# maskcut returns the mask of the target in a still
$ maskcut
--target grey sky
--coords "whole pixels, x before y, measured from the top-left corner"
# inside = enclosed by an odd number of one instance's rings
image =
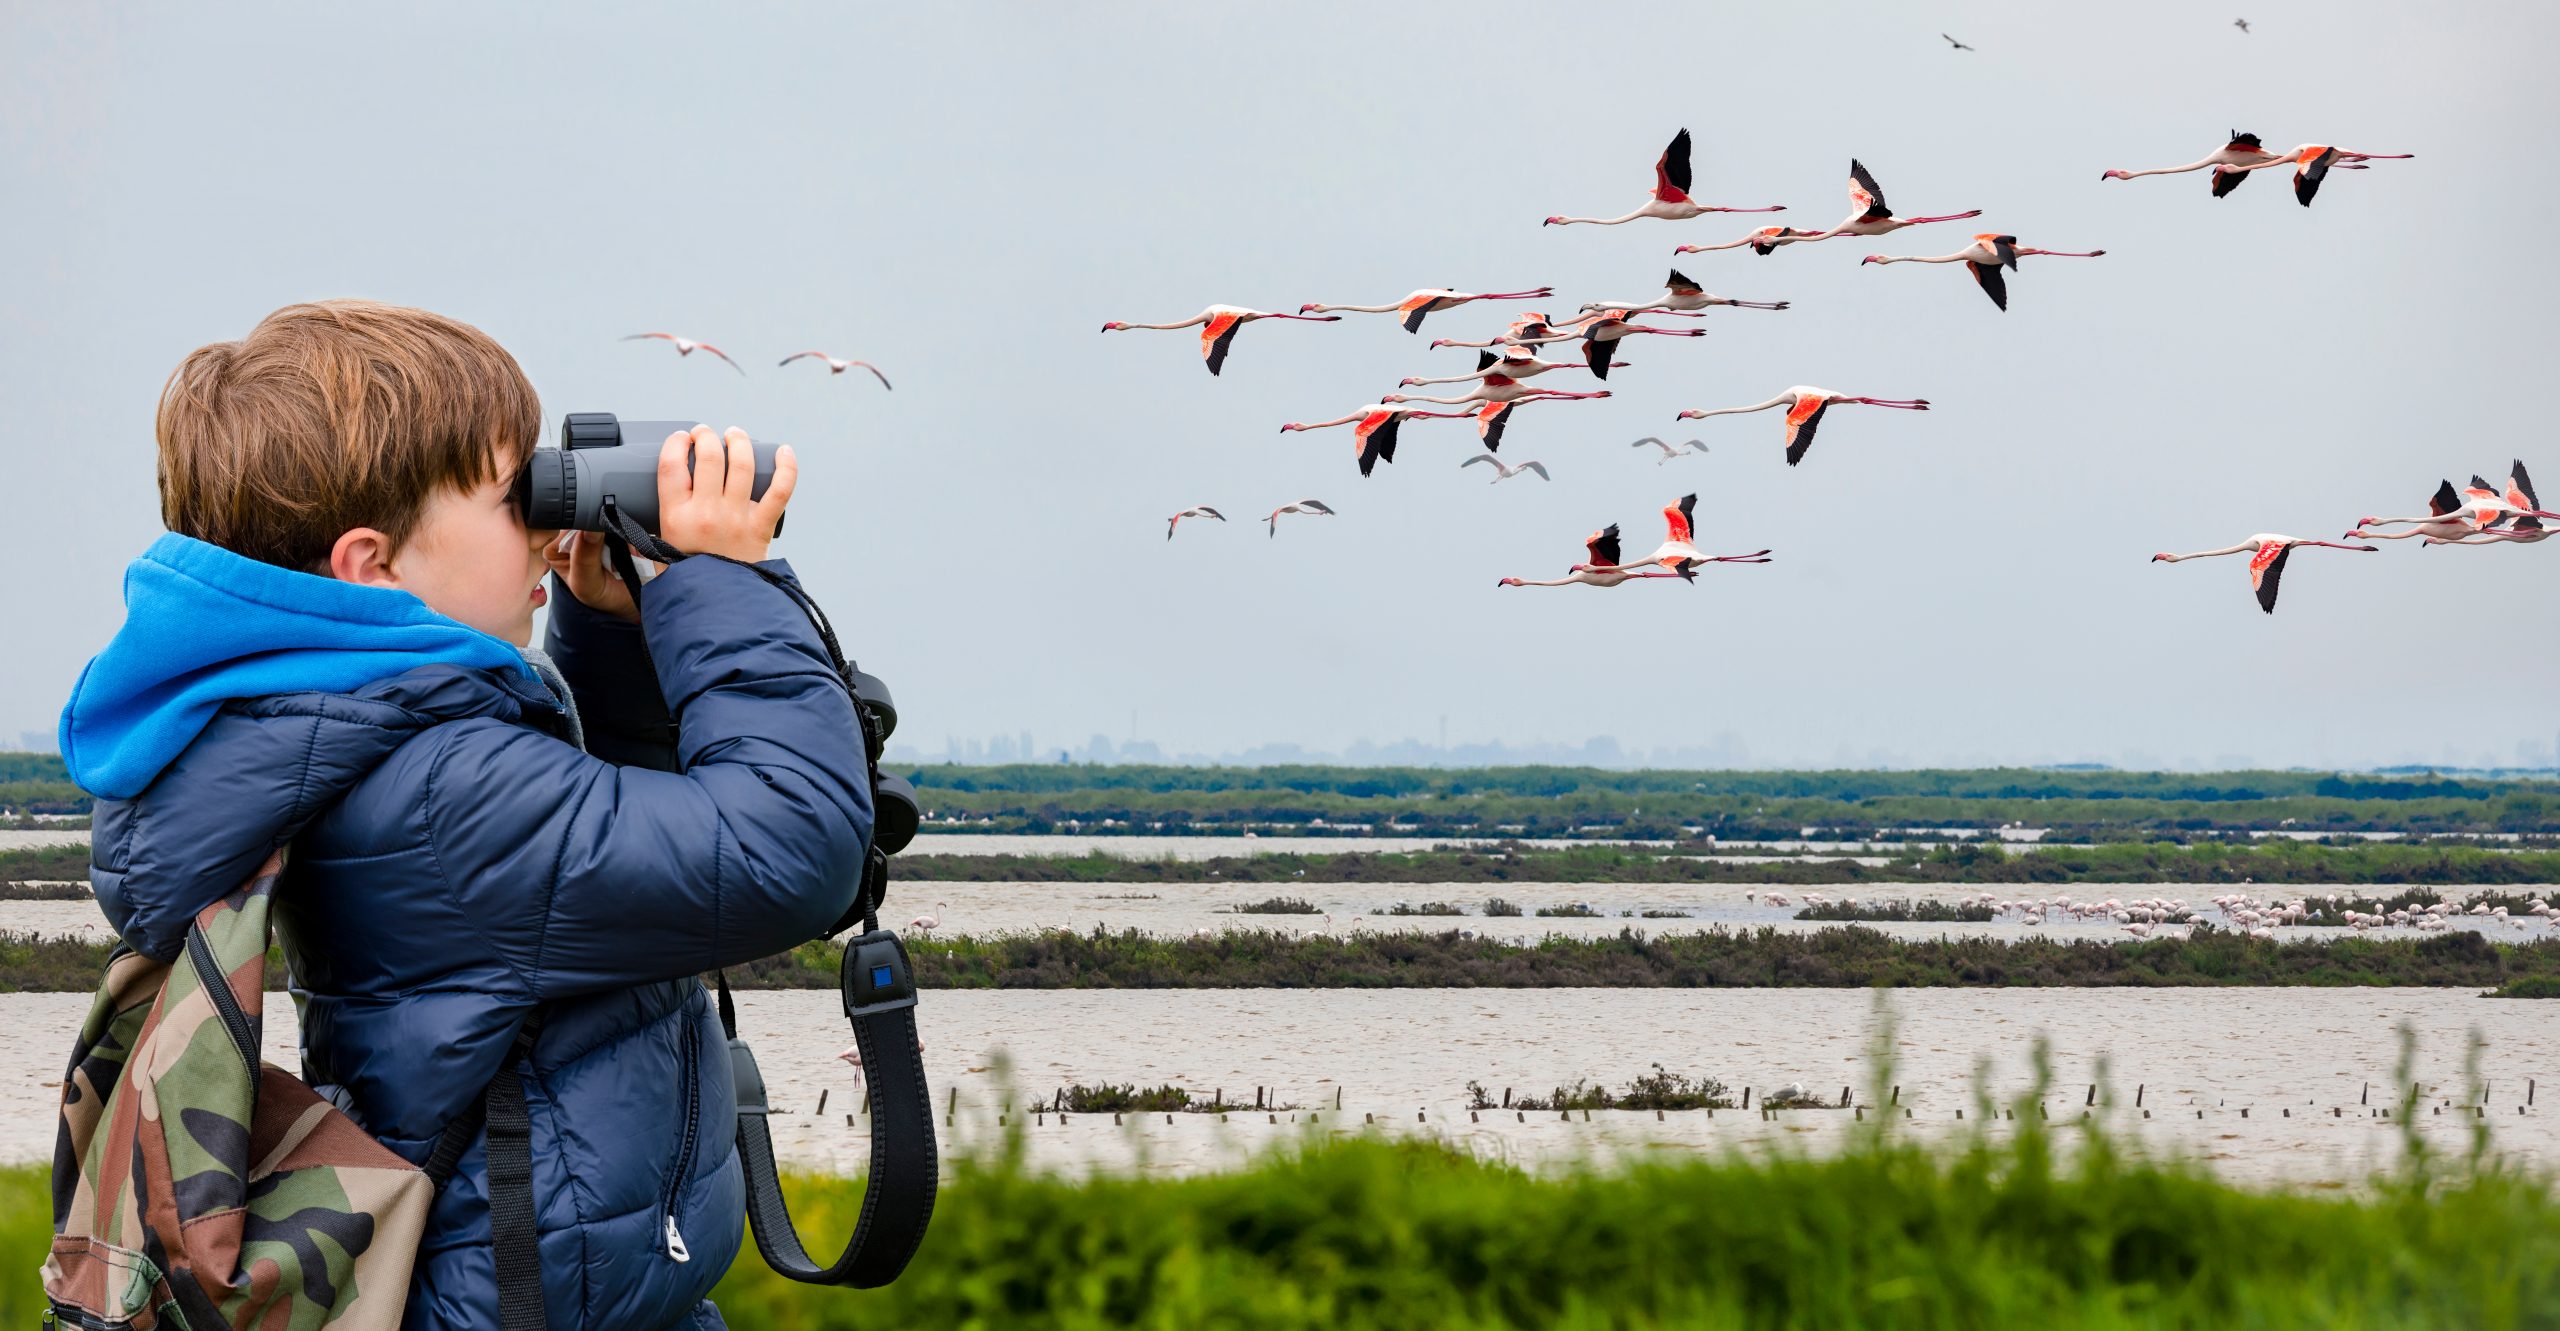
[[[119,623],[118,571],[158,531],[150,424],[156,389],[181,356],[292,300],[354,294],[428,306],[487,327],[528,367],[552,419],[571,409],[735,423],[800,446],[805,483],[780,546],[902,703],[910,741],[938,753],[943,735],[1138,733],[1181,751],[1421,737],[1569,742],[1604,732],[1637,749],[1739,739],[1754,762],[2069,760],[2353,764],[2546,756],[2559,720],[2551,547],[2298,556],[2278,615],[2259,615],[2238,559],[2151,567],[2151,551],[2215,548],[2261,530],[2324,538],[2522,453],[2560,491],[2545,413],[2559,198],[2543,168],[2560,9],[2242,0],[2103,7],[1949,0],[1912,5],[830,6],[748,13],[697,4],[444,9],[7,6],[0,35],[18,73],[0,93],[1,405],[14,430],[0,512],[13,650],[0,654],[0,733],[49,726],[80,664]],[[1436,315],[1419,339],[1380,316],[1246,328],[1221,379],[1203,373],[1192,333],[1095,333],[1102,320],[1173,321],[1210,304],[1379,303],[1421,286],[1558,288],[1553,307],[1657,291],[1673,245],[1840,218],[1853,154],[1906,214],[1988,209],[1980,221],[1681,264],[1712,291],[1796,307],[1716,315],[1709,339],[1631,341],[1611,401],[1528,408],[1503,451],[1555,472],[1487,488],[1467,424],[1414,422],[1396,464],[1358,478],[1346,431],[1279,434],[1471,360],[1425,342],[1495,330],[1517,305]],[[1697,586],[1495,591],[1498,576],[1557,577],[1607,521],[1650,550],[1663,504],[1694,487],[1709,550],[1777,549],[1777,564],[1710,570]],[[2101,184],[2100,171],[2192,161],[2234,128],[2419,158],[2335,176],[2307,212],[2277,169],[2217,203],[2200,175]],[[1835,410],[1804,467],[1782,465],[1775,414],[1699,422],[1713,455],[1659,468],[1625,442],[1674,430],[1676,410],[1754,402],[1794,383],[1936,402],[1934,413]],[[1641,201],[1654,155],[1680,125],[1693,130],[1701,201],[1791,206],[1783,217],[1540,229],[1546,213],[1616,215]],[[2107,259],[2026,261],[2001,316],[1955,267],[1859,268],[1863,253],[1946,254],[1979,228]],[[897,390],[774,361],[809,346],[878,361]],[[615,338],[649,328],[721,342],[751,375]],[[1258,515],[1303,496],[1341,511],[1264,537]],[[1235,518],[1163,538],[1163,516],[1200,502]]]

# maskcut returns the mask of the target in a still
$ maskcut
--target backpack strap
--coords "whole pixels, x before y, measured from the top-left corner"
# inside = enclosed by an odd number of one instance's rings
[[[424,1169],[439,1192],[450,1179],[470,1142],[486,1126],[487,1199],[490,1213],[492,1254],[497,1276],[501,1324],[505,1331],[543,1331],[545,1324],[530,1156],[530,1120],[519,1062],[528,1067],[545,1019],[545,1011],[537,1006],[521,1025],[508,1055],[479,1100],[450,1122]]]

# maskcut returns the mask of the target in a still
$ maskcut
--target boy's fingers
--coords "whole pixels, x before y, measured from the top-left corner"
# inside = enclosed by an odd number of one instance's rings
[[[779,523],[796,485],[797,470],[796,455],[787,443],[777,449],[773,475],[765,495],[755,504],[758,517],[769,528]]]
[[[679,431],[672,434],[664,441],[658,463],[657,483],[660,496],[682,495],[688,487],[687,464],[690,453],[692,437],[691,432]]]
[[[752,443],[746,431],[737,427],[730,427],[724,435],[727,472],[724,479],[724,495],[743,501],[751,497],[756,469]]]
[[[726,485],[727,452],[719,434],[706,425],[700,425],[692,431],[694,468],[692,486],[696,492],[719,493]],[[704,470],[707,465],[712,469],[706,476]]]

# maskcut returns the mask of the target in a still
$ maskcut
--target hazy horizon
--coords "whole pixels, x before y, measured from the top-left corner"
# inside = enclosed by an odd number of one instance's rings
[[[2179,2],[2111,12],[1951,0],[1936,7],[1492,7],[709,9],[661,5],[434,11],[13,7],[0,24],[24,71],[0,97],[0,157],[8,176],[0,400],[20,429],[0,507],[15,650],[0,654],[0,736],[49,729],[77,670],[118,625],[120,571],[159,531],[150,418],[161,382],[184,354],[294,300],[356,295],[427,306],[486,327],[526,366],[551,420],[580,409],[734,423],[799,445],[805,484],[780,543],[857,658],[895,688],[913,753],[1020,732],[1071,751],[1098,735],[1193,754],[1437,743],[1570,748],[1607,735],[1629,752],[1734,752],[1736,765],[2551,766],[2560,727],[2549,594],[2560,546],[2303,554],[2276,616],[2259,614],[2239,559],[2153,567],[2152,551],[2219,548],[2260,530],[2334,539],[2361,515],[2415,512],[2439,478],[2560,464],[2534,398],[2560,266],[2532,224],[2560,202],[2531,151],[2560,104],[2542,69],[2560,9],[2277,3],[2244,9]],[[1526,409],[1501,452],[1553,470],[1488,488],[1465,425],[1415,422],[1396,463],[1359,478],[1346,431],[1278,434],[1473,360],[1427,341],[1494,332],[1521,304],[1439,313],[1413,338],[1382,316],[1248,326],[1215,380],[1190,333],[1095,333],[1102,320],[1178,321],[1210,303],[1388,302],[1417,287],[1557,288],[1548,310],[1657,292],[1675,244],[1840,220],[1853,155],[1905,214],[1987,209],[1980,222],[1676,261],[1714,292],[1795,307],[1712,314],[1704,340],[1631,339],[1607,400]],[[1707,570],[1697,586],[1495,590],[1499,576],[1556,577],[1607,522],[1650,551],[1663,505],[1694,488],[1709,550],[1776,549],[1773,565]],[[2335,175],[2307,211],[2277,169],[2217,202],[2200,174],[2102,184],[2099,171],[2191,162],[2235,129],[2418,157]],[[1674,424],[1678,409],[1753,403],[1795,383],[1935,402],[1929,414],[1839,408],[1803,467],[1782,464],[1775,414]],[[1699,199],[1790,211],[1594,229],[1536,223],[1635,207],[1665,139],[1693,131]],[[2106,259],[2025,261],[2000,315],[1955,267],[1860,268],[1861,254],[1946,254],[1980,228]],[[878,362],[897,390],[775,360],[810,346]],[[720,342],[748,371],[619,340],[655,328]],[[1706,438],[1710,455],[1658,467],[1627,440]],[[1341,512],[1261,533],[1263,511],[1311,495]],[[1229,515],[1164,538],[1165,515],[1204,502]]]

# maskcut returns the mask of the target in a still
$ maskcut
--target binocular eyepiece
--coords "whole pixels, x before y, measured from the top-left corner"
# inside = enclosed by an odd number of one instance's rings
[[[564,418],[560,448],[536,448],[513,483],[513,498],[528,528],[608,532],[606,505],[654,535],[659,531],[657,464],[666,437],[695,428],[693,423],[680,421],[621,422],[611,413],[571,413]],[[896,854],[912,840],[920,825],[920,806],[912,786],[901,777],[883,771],[876,782],[874,845],[884,853]],[[884,746],[897,727],[898,715],[889,687],[875,675],[855,669],[848,679],[857,703],[871,720],[875,746]],[[761,498],[771,483],[778,444],[767,441],[754,442],[755,475],[751,496]],[[867,755],[874,765],[884,756],[876,750]]]
[[[693,430],[695,423],[679,421],[619,422],[612,413],[571,413],[564,418],[559,449],[535,448],[514,483],[515,502],[528,528],[606,531],[605,510],[608,499],[616,510],[654,535],[658,532],[657,464],[663,444],[670,434]],[[751,496],[761,499],[772,481],[778,445],[770,441],[754,442],[755,474]]]

